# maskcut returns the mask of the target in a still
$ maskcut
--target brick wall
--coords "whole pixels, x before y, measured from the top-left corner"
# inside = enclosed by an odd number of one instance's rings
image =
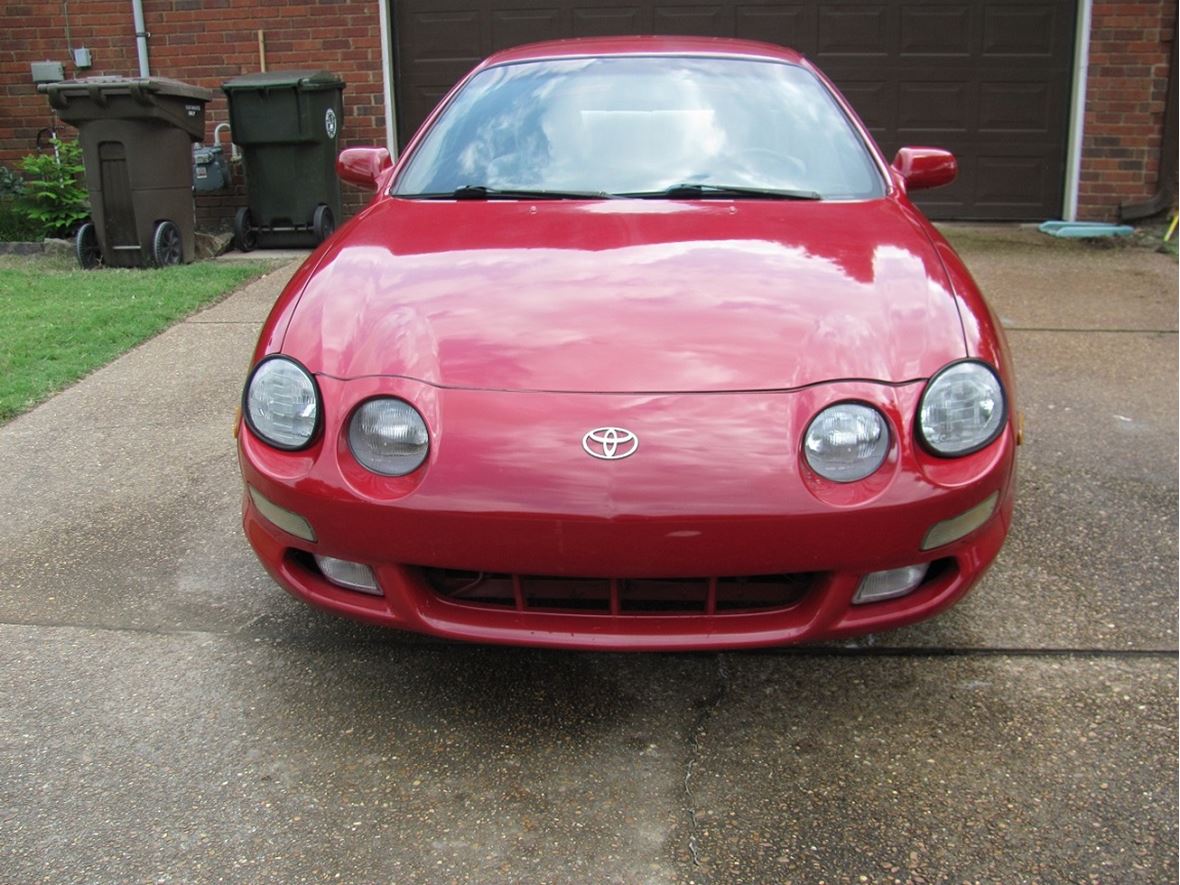
[[[1116,220],[1119,203],[1144,201],[1155,193],[1161,162],[1161,133],[1165,105],[1171,43],[1174,38],[1177,12],[1175,3],[1170,0],[1131,2],[1124,0],[1095,0],[1093,8],[1078,217],[1091,220]],[[1175,164],[1176,156],[1163,160]]]
[[[146,29],[150,32],[149,55],[152,76],[172,77],[214,90],[216,97],[207,107],[207,139],[211,140],[214,124],[228,121],[227,105],[219,85],[234,77],[259,71],[258,29],[264,32],[268,70],[306,68],[330,70],[346,79],[341,146],[385,143],[378,0],[143,0]],[[31,61],[49,60],[66,62],[66,77],[110,74],[138,77],[138,64],[131,3],[126,0],[53,0],[49,2],[7,3],[0,24],[4,37],[0,50],[0,162],[9,165],[35,150],[38,131],[55,123],[45,97],[37,93],[28,69]],[[244,205],[244,193],[239,183],[234,190],[196,198],[199,227],[227,226],[237,206]],[[76,71],[67,48],[67,7],[70,45],[92,50],[94,65],[89,71]],[[344,184],[345,215],[357,211],[369,195]]]

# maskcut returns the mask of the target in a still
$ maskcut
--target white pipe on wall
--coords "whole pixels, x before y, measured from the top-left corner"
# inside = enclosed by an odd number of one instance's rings
[[[1079,0],[1076,34],[1075,59],[1070,116],[1070,127],[1067,154],[1065,192],[1062,218],[1067,221],[1076,221],[1079,201],[1080,177],[1084,131],[1089,49],[1093,0]]]
[[[392,158],[396,158],[398,154],[398,147],[396,125],[396,106],[395,102],[392,35],[390,11],[390,0],[378,0],[379,22],[382,59],[382,72],[386,145]]]
[[[136,37],[139,71],[139,76],[145,78],[150,76],[150,70],[148,56],[148,35],[145,24],[142,0],[132,0],[135,32]]]

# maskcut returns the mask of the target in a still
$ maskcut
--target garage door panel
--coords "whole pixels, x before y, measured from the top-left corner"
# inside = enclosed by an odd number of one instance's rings
[[[960,5],[932,7],[906,6],[900,12],[900,31],[898,53],[899,57],[965,57],[971,54],[972,17],[970,5]]]
[[[729,7],[717,6],[694,7],[688,6],[677,6],[666,8],[655,8],[653,15],[653,25],[655,33],[663,33],[694,36],[713,36],[723,33],[733,33],[732,11]]]
[[[805,54],[815,54],[817,41],[817,18],[814,6],[799,4],[784,4],[771,7],[741,6],[735,12],[735,36],[745,39],[761,40],[791,47]]]
[[[1051,186],[1045,165],[1032,156],[979,156],[976,161],[977,166],[973,202],[984,210],[1007,211],[1028,210],[1038,205],[1044,200],[1046,192]]]
[[[407,16],[403,21],[403,39],[414,45],[413,59],[415,64],[434,61],[459,59],[476,60],[482,57],[482,24],[479,12],[475,10],[457,10],[453,11],[426,11]]]
[[[973,84],[965,82],[932,83],[928,82],[904,82],[898,85],[898,107],[895,133],[901,138],[924,136],[929,133],[946,134],[967,132],[971,127],[975,114],[975,98]]]
[[[591,8],[576,8],[572,12],[572,35],[578,37],[610,36],[620,34],[644,33],[642,11],[637,7],[611,8]]]
[[[1060,25],[1060,5],[1029,3],[989,6],[983,12],[983,57],[1015,57],[1052,59],[1059,39]]]
[[[954,151],[960,162],[960,178],[950,187],[916,194],[914,199],[931,217],[1040,219],[1061,213],[1076,0],[674,0],[642,0],[605,5],[584,0],[394,0],[399,132],[403,144],[451,85],[494,49],[550,38],[652,33],[735,36],[786,45],[813,57],[851,102],[888,158],[906,144],[935,145]]]
[[[818,41],[814,56],[822,63],[826,57],[849,55],[863,57],[885,56],[890,42],[890,10],[884,5],[842,6],[833,4],[820,7],[818,17]]]
[[[563,20],[564,16],[562,11],[556,8],[541,8],[543,9],[500,11],[491,13],[492,35],[491,51],[497,51],[533,41],[549,39],[558,39],[568,35],[569,31]]]
[[[988,82],[979,84],[979,131],[984,132],[1022,134],[1048,136],[1052,127],[1054,98],[1059,96],[1049,84],[1021,82]]]

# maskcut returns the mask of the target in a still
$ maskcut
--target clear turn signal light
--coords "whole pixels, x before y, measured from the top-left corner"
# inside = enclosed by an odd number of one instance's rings
[[[911,592],[921,583],[927,572],[930,563],[921,563],[896,569],[874,572],[864,576],[852,601],[854,605],[899,597]]]
[[[383,595],[377,584],[375,577],[370,567],[361,563],[325,556],[316,555],[315,560],[321,571],[328,581],[344,588],[374,595]]]

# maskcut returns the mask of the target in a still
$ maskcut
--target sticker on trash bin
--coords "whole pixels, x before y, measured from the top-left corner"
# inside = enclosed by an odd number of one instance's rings
[[[326,112],[325,117],[325,129],[329,138],[335,138],[337,131],[337,118],[334,109],[329,108]]]

